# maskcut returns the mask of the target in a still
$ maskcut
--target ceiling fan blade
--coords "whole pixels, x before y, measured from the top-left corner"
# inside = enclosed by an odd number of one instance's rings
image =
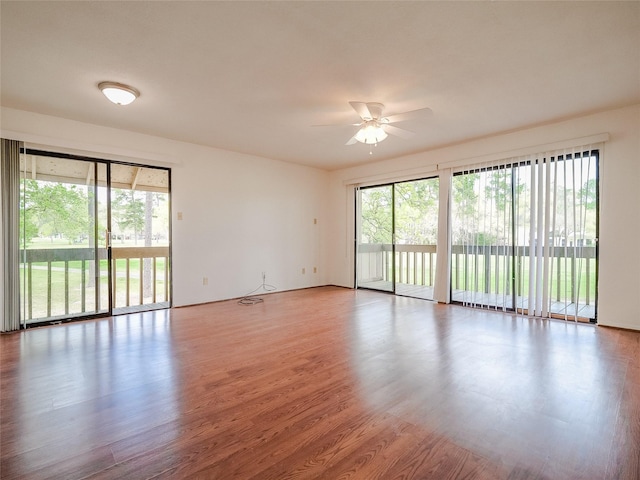
[[[346,143],[345,145],[352,145],[356,143],[357,143],[356,137],[355,135],[349,139]]]
[[[405,139],[409,139],[415,135],[415,132],[414,132],[397,127],[387,124],[382,124],[381,126],[386,133],[393,135],[398,136]]]
[[[371,120],[373,117],[366,103],[362,102],[349,102],[349,103],[359,116],[364,120]]]
[[[385,117],[389,123],[400,122],[413,119],[423,118],[427,118],[433,115],[433,112],[429,107],[423,108],[396,114]]]
[[[363,122],[358,122],[360,123],[340,124],[324,124],[310,125],[313,127],[354,127],[361,126]]]
[[[384,105],[380,103],[376,102],[370,102],[366,104],[366,105],[372,119],[379,120],[382,118],[382,113],[384,109]]]

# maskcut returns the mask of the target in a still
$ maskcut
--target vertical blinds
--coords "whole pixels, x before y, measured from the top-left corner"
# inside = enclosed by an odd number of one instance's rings
[[[483,166],[456,172],[452,181],[451,283],[453,300],[471,306],[517,311],[531,315],[545,317],[556,316],[568,319],[595,318],[595,290],[597,234],[597,185],[598,149],[590,146],[567,150],[547,152],[510,159],[499,165]]]
[[[2,243],[3,247],[2,258],[2,310],[0,314],[0,332],[18,330],[20,326],[19,246],[19,208],[20,192],[19,188],[20,176],[20,155],[21,143],[15,140],[1,139],[0,181],[1,185],[0,207],[2,211],[3,224],[2,229]]]

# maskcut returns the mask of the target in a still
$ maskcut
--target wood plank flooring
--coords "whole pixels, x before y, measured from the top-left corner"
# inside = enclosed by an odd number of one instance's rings
[[[1,479],[134,479],[157,478],[247,479],[597,479],[640,480],[640,333],[553,320],[546,321],[446,305],[370,291],[324,287],[266,295],[264,303],[242,307],[234,301],[120,316],[107,319],[33,329],[0,337]]]

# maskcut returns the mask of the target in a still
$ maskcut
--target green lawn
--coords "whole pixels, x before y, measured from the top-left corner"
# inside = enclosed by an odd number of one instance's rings
[[[100,310],[105,311],[108,299],[107,293],[107,260],[100,260],[100,292],[99,309],[96,305],[95,287],[91,282],[90,262],[86,262],[84,274],[84,309],[82,295],[82,284],[83,278],[81,261],[68,261],[68,277],[65,283],[65,262],[52,262],[50,273],[46,263],[33,263],[31,271],[31,293],[24,291],[29,287],[25,283],[25,270],[21,269],[21,298],[26,299],[26,311],[22,311],[23,317],[32,320],[43,319],[49,317],[78,315],[84,313],[92,313]],[[139,291],[140,287],[140,259],[131,259],[129,267],[130,276],[129,281],[129,305],[136,305],[154,303],[153,297],[144,297],[141,302]],[[114,308],[119,308],[127,305],[126,291],[126,259],[117,259],[116,264],[117,277],[115,285]],[[156,262],[156,286],[157,302],[169,301],[164,296],[164,279],[165,263],[164,259],[158,258]],[[51,275],[50,292],[48,287],[49,275]],[[32,312],[29,316],[29,304]]]
[[[456,262],[455,254],[452,263],[452,289],[457,290],[464,290],[483,293],[503,293],[506,289],[506,282],[510,282],[510,275],[506,276],[508,268],[505,264],[507,257],[498,255],[498,262],[496,266],[496,255],[489,258],[490,263],[489,276],[486,275],[484,255],[469,255],[466,267],[464,261],[464,255],[459,255]],[[574,293],[579,303],[587,303],[587,296],[591,305],[595,304],[596,286],[596,259],[576,259],[575,267],[577,276],[581,280],[576,284],[578,290]],[[571,265],[569,260],[562,259],[559,263],[554,261],[549,280],[550,284],[551,300],[571,303]],[[427,256],[423,266],[421,256],[417,256],[414,264],[413,256],[403,256],[402,268],[397,268],[396,275],[396,282],[414,285],[433,285],[429,278],[429,261]],[[529,286],[529,263],[527,259],[521,263],[519,275],[519,289],[518,293],[527,295]],[[387,274],[387,278],[391,278],[392,268],[389,261]],[[432,262],[431,269],[435,275],[435,254]],[[425,268],[424,281],[421,271]],[[587,275],[587,262],[589,262],[589,271]]]

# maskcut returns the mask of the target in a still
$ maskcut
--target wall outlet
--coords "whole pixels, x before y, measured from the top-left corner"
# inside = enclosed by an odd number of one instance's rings
[[[203,277],[203,284],[204,286],[208,285],[208,277]]]
[[[183,220],[183,213],[181,212],[177,212],[177,220],[179,220],[179,221]]]
[[[306,269],[304,268],[302,268],[302,274],[305,274],[306,273]]]
[[[314,274],[317,273],[317,267],[313,267],[313,272]]]

